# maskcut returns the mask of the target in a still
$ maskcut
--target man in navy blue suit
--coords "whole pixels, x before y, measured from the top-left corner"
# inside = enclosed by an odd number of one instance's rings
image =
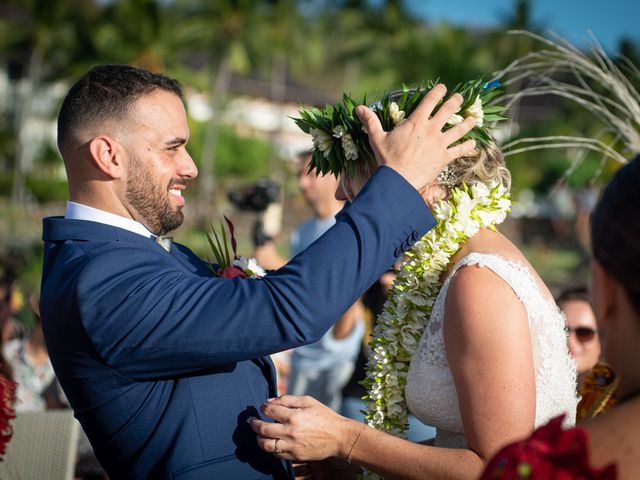
[[[259,449],[247,420],[259,415],[258,406],[277,394],[269,354],[317,341],[352,303],[403,252],[435,224],[418,190],[434,179],[445,164],[474,148],[472,140],[449,148],[473,127],[473,118],[443,133],[442,128],[462,102],[457,94],[432,113],[447,89],[437,85],[405,124],[389,133],[383,131],[373,111],[360,106],[358,112],[370,133],[371,143],[381,167],[350,206],[341,212],[334,227],[284,267],[259,280],[213,278],[206,264],[183,245],[175,244],[168,251],[155,239],[178,227],[183,221],[184,190],[198,172],[186,149],[189,132],[179,84],[171,79],[125,65],[95,66],[72,87],[64,101],[58,119],[58,145],[66,166],[70,199],[64,216],[43,219],[44,258],[41,303],[42,322],[54,368],[73,408],[108,475],[115,479],[171,478],[180,480],[229,478],[252,479],[293,477],[290,464]]]

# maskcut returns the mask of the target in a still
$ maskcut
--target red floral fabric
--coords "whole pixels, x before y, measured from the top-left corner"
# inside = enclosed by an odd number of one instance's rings
[[[555,418],[545,425],[537,429],[528,439],[508,445],[495,455],[486,468],[480,480],[614,480],[618,477],[615,465],[610,465],[601,470],[589,467],[587,444],[588,440],[587,432],[580,428],[574,428],[563,431],[562,424],[564,415]]]
[[[0,376],[0,462],[5,453],[7,444],[11,439],[13,431],[9,421],[15,418],[15,411],[13,407],[15,399],[17,384],[1,375]]]

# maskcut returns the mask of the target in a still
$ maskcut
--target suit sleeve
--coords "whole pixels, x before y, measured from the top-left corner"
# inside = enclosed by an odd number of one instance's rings
[[[118,249],[95,257],[83,269],[77,284],[81,318],[97,351],[111,367],[134,378],[149,379],[184,374],[265,355],[317,341],[368,287],[407,249],[436,224],[419,193],[399,175],[388,167],[381,167],[350,206],[344,209],[331,229],[282,268],[262,279],[234,279],[208,278],[177,271],[169,263],[159,264],[137,250]]]

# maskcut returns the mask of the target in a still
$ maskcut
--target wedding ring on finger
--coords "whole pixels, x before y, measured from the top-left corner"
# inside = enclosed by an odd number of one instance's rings
[[[278,443],[280,439],[275,439],[274,446],[274,450],[273,454],[276,456],[281,455],[279,454],[284,453],[279,449],[278,444]]]

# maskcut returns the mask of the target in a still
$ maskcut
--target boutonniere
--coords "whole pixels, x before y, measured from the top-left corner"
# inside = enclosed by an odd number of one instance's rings
[[[220,233],[216,232],[215,227],[211,223],[211,233],[205,232],[216,263],[210,263],[208,268],[217,276],[223,278],[260,278],[266,275],[265,270],[259,266],[255,259],[237,255],[237,243],[234,233],[235,229],[233,224],[225,215],[224,218],[226,225],[220,220]]]

